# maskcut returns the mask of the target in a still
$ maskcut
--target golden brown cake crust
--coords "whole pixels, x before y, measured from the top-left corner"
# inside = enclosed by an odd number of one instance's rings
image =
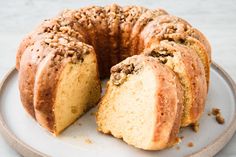
[[[20,68],[20,64],[21,58],[24,52],[28,46],[32,43],[31,39],[32,39],[30,35],[27,35],[21,42],[18,49],[16,56],[16,69],[19,70]]]
[[[198,42],[201,42],[204,46],[208,53],[209,60],[211,63],[211,47],[209,42],[203,33],[198,30],[199,29],[193,28],[192,28],[190,32],[189,30],[189,35],[190,33],[192,37],[198,40],[200,41]]]
[[[172,126],[170,130],[168,140],[163,147],[164,148],[171,146],[172,146],[178,142],[178,136],[180,125],[182,115],[183,107],[183,90],[177,77],[173,72],[173,71],[168,68],[167,68],[159,63],[154,66],[155,71],[157,79],[158,80],[160,85],[158,89],[157,90],[157,95],[156,93],[157,99],[157,106],[156,104],[157,109],[156,113],[160,113],[157,118],[156,128],[153,139],[154,141],[159,141],[166,132],[166,131],[162,129],[165,128],[167,123],[173,120],[174,119]]]
[[[34,113],[33,102],[33,91],[34,81],[35,75],[32,75],[36,69],[34,65],[33,68],[31,63],[30,63],[32,59],[29,48],[28,50],[24,51],[24,53],[21,57],[21,62],[22,62],[20,67],[19,76],[19,87],[21,100],[24,107],[29,114],[33,117],[35,117]]]
[[[200,59],[204,66],[206,79],[207,83],[207,88],[209,88],[210,74],[210,68],[211,60],[210,56],[211,57],[207,51],[207,49],[200,41],[196,39],[191,37],[188,37],[187,36],[186,41],[184,45],[185,45],[193,50],[202,52],[202,56],[199,52],[196,52],[198,55]]]
[[[41,125],[47,129],[51,132],[54,133],[55,129],[54,128],[54,120],[55,122],[53,111],[53,106],[55,98],[56,91],[59,77],[64,65],[61,61],[57,61],[57,64],[55,60],[56,54],[52,53],[48,55],[47,56],[40,64],[37,71],[34,89],[34,94],[33,101],[34,99],[35,116],[40,125]]]
[[[34,113],[33,100],[33,92],[35,79],[35,75],[37,70],[38,64],[45,58],[48,53],[48,51],[52,51],[51,50],[45,49],[41,42],[42,42],[38,36],[38,41],[27,47],[23,54],[21,58],[20,64],[19,79],[19,90],[20,88],[21,99],[25,108],[28,109],[29,112],[31,116],[35,117]]]
[[[111,65],[114,65],[119,62],[121,57],[120,56],[119,52],[120,38],[119,34],[120,32],[120,26],[121,12],[122,8],[119,6],[115,4],[113,4],[105,7],[104,9],[106,13],[107,20],[107,24],[108,28],[107,27],[108,32],[110,48],[110,52],[108,52],[110,55],[110,59]]]
[[[152,21],[156,18],[162,15],[166,15],[169,14],[165,11],[161,9],[149,10],[148,8],[138,19],[135,24],[132,30],[131,36],[130,39],[132,44],[131,45],[130,50],[131,55],[135,55],[140,53],[138,48],[140,36],[141,31],[143,30],[148,23]],[[142,50],[143,48],[143,47],[141,48]],[[141,46],[142,46],[141,44],[140,48]]]
[[[207,96],[207,82],[205,76],[205,72],[204,67],[201,61],[198,56],[193,50],[188,48],[188,47],[180,45],[174,45],[173,47],[177,48],[175,49],[180,49],[183,62],[185,65],[186,72],[189,78],[190,83],[191,81],[191,86],[193,98],[192,106],[188,112],[190,112],[190,122],[188,123],[182,124],[182,126],[186,126],[190,124],[197,123],[204,110]]]
[[[147,8],[135,6],[126,6],[128,7],[123,7],[122,9],[120,23],[120,48],[119,52],[121,56],[121,60],[123,60],[128,57],[132,55],[131,52],[130,48],[132,47],[131,36],[132,31],[134,26],[136,22],[140,17],[141,15],[147,11]]]

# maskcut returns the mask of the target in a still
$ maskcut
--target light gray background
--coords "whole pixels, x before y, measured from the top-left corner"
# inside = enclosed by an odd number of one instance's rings
[[[125,5],[140,5],[152,8],[164,8],[170,13],[185,19],[194,26],[202,31],[206,35],[210,42],[212,47],[212,57],[214,61],[222,66],[231,76],[236,81],[236,1],[232,0],[206,0],[202,1],[192,0],[173,1],[169,0],[163,0],[155,1],[147,0],[143,1],[127,0],[120,0],[118,4]],[[104,1],[72,0],[50,0],[8,0],[6,1],[0,0],[0,79],[2,79],[4,75],[15,63],[15,52],[22,38],[44,19],[54,16],[61,10],[65,8],[78,8],[82,6],[93,5],[104,5],[113,3],[116,1],[102,0]],[[228,145],[216,156],[218,157],[236,157],[236,134]],[[18,157],[19,155],[6,144],[0,134],[0,156],[9,157]]]

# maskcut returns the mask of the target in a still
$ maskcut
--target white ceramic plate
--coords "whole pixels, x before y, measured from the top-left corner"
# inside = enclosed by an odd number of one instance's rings
[[[24,156],[34,157],[43,156],[62,157],[95,156],[130,157],[130,156],[141,157],[169,157],[198,156],[205,157],[214,155],[229,141],[236,129],[236,100],[235,87],[234,83],[231,79],[220,67],[213,63],[211,67],[211,82],[207,101],[205,111],[200,121],[200,131],[197,133],[193,132],[190,128],[185,128],[181,130],[181,136],[184,137],[181,143],[177,146],[161,151],[144,151],[133,147],[126,144],[121,140],[111,137],[113,136],[104,135],[96,131],[95,117],[93,113],[96,111],[96,107],[81,118],[58,137],[54,137],[38,125],[32,118],[27,115],[22,106],[19,98],[18,83],[17,78],[18,74],[15,69],[11,70],[7,75],[0,86],[0,130],[11,146]],[[220,108],[225,121],[225,125],[220,125],[215,121],[214,116],[208,116],[207,113],[214,107]],[[193,143],[194,147],[188,147],[189,142]]]

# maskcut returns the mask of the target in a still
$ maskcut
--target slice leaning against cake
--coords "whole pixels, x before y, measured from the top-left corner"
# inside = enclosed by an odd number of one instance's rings
[[[141,55],[128,58],[111,68],[111,75],[106,92],[99,104],[99,108],[96,117],[96,121],[98,126],[98,130],[106,134],[111,134],[117,138],[122,138],[127,143],[136,147],[147,150],[160,150],[173,145],[179,141],[177,137],[179,130],[182,114],[182,103],[183,94],[182,87],[175,73],[170,68],[160,63],[156,58]]]
[[[169,67],[175,72],[179,79],[184,91],[184,110],[182,118],[181,126],[186,126],[197,123],[201,116],[204,110],[207,93],[207,83],[203,64],[201,60],[195,51],[188,47],[178,43],[172,42],[166,40],[162,40],[159,44],[155,45],[148,49],[144,50],[144,54],[148,56],[152,56],[157,59],[161,61],[164,65]]]

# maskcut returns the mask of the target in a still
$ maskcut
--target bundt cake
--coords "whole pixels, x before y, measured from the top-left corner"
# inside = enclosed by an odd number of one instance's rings
[[[159,150],[173,145],[178,142],[177,133],[178,135],[182,114],[183,91],[178,78],[174,72],[169,68],[161,63],[156,59],[152,57],[141,55],[136,55],[126,59],[120,63],[111,68],[111,75],[105,95],[99,103],[99,108],[96,116],[97,120],[98,130],[104,133],[111,134],[117,138],[121,138],[130,145],[147,150]]]
[[[21,42],[16,57],[16,68],[19,72],[19,90],[22,103],[26,111],[42,126],[52,133],[57,135],[89,109],[99,102],[101,90],[100,79],[110,77],[110,68],[114,66],[111,71],[111,79],[108,84],[108,89],[100,104],[97,118],[98,128],[101,132],[110,133],[117,137],[122,138],[128,143],[144,149],[161,149],[176,143],[176,138],[181,120],[181,126],[187,126],[198,121],[204,109],[205,101],[209,84],[209,75],[211,59],[211,49],[209,43],[203,34],[184,20],[172,15],[161,9],[148,9],[143,7],[133,6],[122,7],[115,4],[104,7],[94,6],[77,9],[65,10],[55,17],[44,21]],[[138,123],[129,125],[129,130],[125,127],[119,130],[121,120],[113,123],[117,130],[109,129],[114,117],[126,112],[131,112],[125,106],[125,99],[139,102],[135,105],[148,106],[142,116],[152,111],[152,119],[147,122],[145,116],[132,122],[131,119],[140,115],[138,107],[134,107],[134,116],[123,115],[130,120],[124,123]],[[117,77],[127,73],[116,69],[132,61],[132,67],[128,66],[128,71],[140,68],[140,72],[131,71],[132,73],[114,82],[114,77],[119,73]],[[133,94],[134,82],[150,83],[139,87]],[[110,106],[116,106],[122,109],[121,113],[111,110]],[[149,133],[145,130],[148,125],[152,126]],[[171,96],[167,97],[165,91],[172,92]],[[137,127],[144,127],[141,134]],[[150,96],[150,100],[146,100],[144,96]],[[145,139],[143,143],[139,143],[141,139]],[[117,64],[127,58],[129,58],[120,64]],[[126,96],[131,93],[135,96]],[[139,137],[135,140],[134,135]],[[155,96],[154,92],[160,94]],[[112,92],[117,93],[117,97]],[[119,96],[123,100],[118,100]],[[117,101],[112,104],[112,100]],[[137,96],[141,99],[136,100]],[[135,55],[141,55],[130,58]],[[141,126],[144,121],[145,125]]]

